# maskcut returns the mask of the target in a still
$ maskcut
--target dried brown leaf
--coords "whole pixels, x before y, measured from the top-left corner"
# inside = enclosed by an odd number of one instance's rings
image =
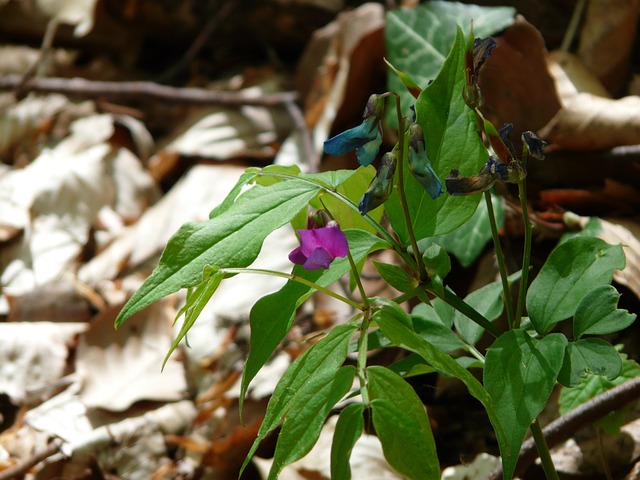
[[[482,68],[479,81],[485,101],[484,111],[489,119],[498,126],[508,122],[514,124],[514,131],[518,134],[523,131],[530,130],[535,131],[545,125],[556,113],[560,107],[553,80],[546,67],[546,51],[544,41],[539,31],[519,15],[512,26],[500,37],[495,38],[498,46],[494,49]]]
[[[630,59],[634,44],[634,40],[637,33],[638,16],[640,15],[640,2],[636,0],[590,0],[581,32],[578,54],[588,69],[596,75],[611,93],[620,94],[627,82],[630,69]]]
[[[640,143],[640,96],[630,96],[615,100],[600,97],[586,93],[580,93],[569,99],[561,110],[539,132],[540,136],[557,148],[576,150],[601,150],[623,145],[634,145]]]
[[[172,326],[176,311],[172,299],[168,298],[157,302],[133,317],[117,331],[112,326],[120,308],[113,308],[101,313],[91,324],[90,330],[82,337],[77,349],[76,364],[77,373],[82,383],[80,397],[83,403],[89,407],[106,409],[112,411],[123,411],[136,402],[142,400],[171,401],[183,398],[187,388],[184,367],[174,356],[168,360],[162,372],[160,368],[174,337]]]

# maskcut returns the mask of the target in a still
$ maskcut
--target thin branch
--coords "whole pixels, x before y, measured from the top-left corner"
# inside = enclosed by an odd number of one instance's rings
[[[168,86],[150,82],[127,81],[123,82],[93,81],[80,78],[31,78],[23,82],[23,77],[19,75],[6,75],[0,78],[0,91],[20,88],[21,93],[31,92],[58,93],[93,98],[105,98],[123,100],[139,100],[144,99],[185,104],[211,104],[235,107],[244,105],[265,106],[283,106],[298,99],[298,93],[292,91],[272,93],[254,94],[243,92],[209,90],[198,88],[181,88]]]
[[[582,427],[590,425],[595,421],[609,413],[619,409],[631,402],[640,400],[640,376],[621,384],[597,396],[552,422],[543,430],[543,434],[550,448],[559,444],[569,438]],[[519,455],[515,476],[520,475],[538,457],[534,441],[531,438],[524,442]],[[502,468],[498,467],[490,476],[488,480],[497,480],[502,478]]]
[[[60,451],[61,443],[59,440],[54,440],[45,448],[23,462],[15,465],[4,470],[0,471],[0,480],[8,480],[20,478],[26,474],[29,470],[41,462],[54,455]]]

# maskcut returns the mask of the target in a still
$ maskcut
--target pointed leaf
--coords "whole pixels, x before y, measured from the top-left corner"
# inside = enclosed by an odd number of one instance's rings
[[[351,471],[349,461],[353,447],[363,431],[364,423],[363,412],[364,414],[364,404],[350,404],[341,411],[334,432],[333,440],[331,448],[331,479],[350,480],[351,476]]]
[[[462,90],[465,84],[465,68],[464,51],[466,40],[459,29],[455,42],[438,76],[429,86],[424,89],[416,103],[417,123],[423,128],[427,155],[439,178],[445,178],[452,169],[458,169],[464,175],[476,174],[487,160],[488,154],[476,129],[475,116],[462,99]],[[443,194],[434,201],[412,175],[405,175],[405,188],[409,212],[413,228],[417,239],[448,233],[464,223],[474,214],[481,196],[473,195],[462,197],[453,197]],[[398,195],[394,192],[386,203],[385,208],[394,229],[403,243],[408,244],[408,236],[403,210],[399,202]]]
[[[490,395],[496,410],[500,412],[501,420],[505,430],[508,443],[515,453],[519,451],[526,433],[531,423],[544,408],[555,384],[561,365],[567,340],[562,334],[550,334],[541,339],[532,338],[525,330],[511,330],[499,337],[488,350],[485,359],[484,379],[485,387]],[[505,478],[511,478],[516,458],[508,462],[509,470],[505,467]]]
[[[486,410],[495,431],[504,466],[505,477],[510,478],[514,470],[517,457],[518,449],[508,443],[502,420],[487,391],[474,376],[447,354],[442,352],[414,332],[402,322],[394,321],[392,317],[382,316],[376,320],[378,325],[385,335],[389,339],[397,346],[418,354],[437,370],[443,373],[460,379],[467,387],[471,395],[480,401]]]
[[[580,303],[577,308],[574,319],[574,336],[578,339],[586,334],[597,335],[602,335],[622,330],[632,324],[636,318],[636,314],[630,314],[627,310],[619,309],[617,307],[620,296],[616,288],[610,285],[603,285],[591,291]]]
[[[205,306],[208,302],[219,286],[224,278],[225,273],[220,271],[215,267],[206,266],[203,275],[203,281],[195,290],[191,295],[184,310],[185,317],[181,328],[164,359],[162,366],[163,369],[173,351],[174,351],[193,325]]]
[[[625,268],[625,258],[621,245],[610,245],[598,238],[582,236],[578,236],[561,243],[552,252],[528,290],[526,302],[531,322],[538,333],[543,334],[549,331],[555,323],[573,316],[579,304],[595,286],[610,284],[614,270]]]
[[[354,323],[346,323],[333,328],[327,335],[292,363],[278,383],[268,405],[265,417],[261,425],[257,436],[242,466],[242,471],[246,467],[262,440],[281,423],[283,418],[290,409],[294,400],[305,384],[318,381],[321,375],[335,376],[335,373],[342,364],[346,358],[350,339],[358,328]]]
[[[279,435],[273,462],[268,478],[270,480],[275,480],[283,467],[301,458],[308,453],[316,442],[321,432],[322,426],[328,415],[335,405],[351,388],[355,374],[355,366],[345,366],[336,371],[324,371],[310,378],[297,393],[291,404],[291,408],[287,414]]]
[[[380,262],[374,260],[373,262],[382,279],[392,287],[401,292],[407,292],[414,289],[418,285],[418,281],[404,270],[404,269],[396,265]]]
[[[199,223],[188,223],[182,226],[170,240],[163,253],[158,266],[123,308],[116,320],[116,327],[128,317],[159,299],[183,288],[192,287],[200,283],[203,269],[206,265],[221,267],[246,267],[255,260],[267,235],[288,222],[321,190],[319,186],[307,181],[292,179],[266,187],[256,185],[246,192],[221,214],[207,221]]]
[[[385,457],[391,466],[402,475],[410,479],[440,479],[440,470],[436,448],[428,417],[424,406],[411,386],[397,374],[388,369],[377,366],[367,367],[368,388],[371,399],[373,422],[381,442]]]

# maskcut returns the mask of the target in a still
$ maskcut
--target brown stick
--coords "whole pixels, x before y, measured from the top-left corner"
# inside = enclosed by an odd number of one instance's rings
[[[613,388],[588,401],[549,424],[543,431],[546,440],[550,449],[568,438],[580,428],[590,424],[609,413],[621,408],[630,402],[640,400],[640,376]],[[537,458],[537,450],[532,438],[526,440],[521,448],[515,473],[517,477]],[[490,474],[489,480],[499,480],[502,476],[502,467],[499,467]]]
[[[284,106],[288,102],[297,101],[298,93],[291,91],[253,95],[242,92],[218,91],[195,88],[178,88],[150,82],[127,81],[123,82],[93,81],[80,78],[31,78],[25,81],[21,75],[6,75],[0,78],[0,91],[20,88],[21,93],[32,91],[46,93],[60,93],[91,98],[101,98],[137,100],[147,99],[177,103],[198,104],[211,104],[238,107],[243,105],[266,106]]]
[[[61,443],[59,440],[55,440],[46,446],[47,447],[41,451],[34,454],[34,455],[23,462],[1,471],[0,472],[0,480],[10,480],[24,475],[33,467],[42,461],[54,455],[60,451]]]

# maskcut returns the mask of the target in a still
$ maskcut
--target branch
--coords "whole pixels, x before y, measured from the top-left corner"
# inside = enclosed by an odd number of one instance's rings
[[[60,451],[61,443],[59,440],[55,440],[48,444],[46,448],[36,453],[31,457],[21,463],[0,471],[0,480],[9,480],[23,477],[28,471],[39,463],[54,455]]]
[[[265,106],[283,106],[298,99],[298,93],[293,91],[272,93],[254,94],[243,92],[209,90],[198,88],[180,88],[163,85],[151,82],[133,81],[118,82],[94,81],[78,78],[30,78],[25,81],[21,75],[6,75],[0,78],[0,91],[19,89],[21,93],[33,92],[50,93],[60,93],[91,98],[101,98],[137,100],[146,99],[176,103],[197,104],[211,104],[235,107],[244,105]]]
[[[543,431],[544,436],[550,448],[571,437],[571,435],[581,428],[590,424],[611,412],[619,409],[629,403],[640,399],[640,376],[617,386],[593,398],[549,424]],[[537,459],[537,451],[534,442],[532,438],[524,442],[519,455],[515,476],[522,474],[527,467]],[[499,467],[490,474],[489,480],[497,480],[502,478],[502,467]]]

